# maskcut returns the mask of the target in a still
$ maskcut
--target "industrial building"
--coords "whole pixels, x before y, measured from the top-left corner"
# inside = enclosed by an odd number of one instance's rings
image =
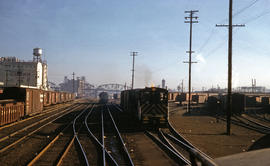
[[[67,76],[64,77],[64,82],[59,84],[60,88],[60,91],[63,91],[75,93],[77,97],[94,96],[92,97],[96,96],[96,92],[94,86],[94,85],[89,84],[84,76],[80,77],[78,77],[70,79],[69,80]]]
[[[33,61],[22,61],[15,57],[1,57],[0,60],[0,87],[28,87],[46,90],[48,90],[47,67],[47,65],[44,61],[43,63],[41,58],[42,54],[42,49],[40,48],[34,48],[33,51]]]

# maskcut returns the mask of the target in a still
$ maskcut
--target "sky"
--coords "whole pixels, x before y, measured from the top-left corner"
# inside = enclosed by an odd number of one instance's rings
[[[134,51],[139,53],[135,60],[135,87],[141,87],[161,84],[161,80],[165,78],[168,88],[175,89],[183,79],[185,89],[187,89],[188,79],[188,65],[182,62],[188,60],[189,40],[189,24],[184,23],[187,10],[199,10],[197,14],[199,23],[193,24],[192,50],[196,52],[192,56],[192,60],[199,62],[192,65],[192,87],[197,90],[219,86],[226,89],[227,83],[228,29],[224,27],[216,27],[216,24],[228,24],[228,0],[114,0],[0,0],[0,56],[15,56],[23,60],[32,60],[32,48],[39,47],[43,49],[43,58],[48,62],[48,73],[49,81],[61,83],[66,75],[71,79],[73,71],[78,76],[85,76],[87,81],[95,86],[107,83],[131,84],[132,58],[129,54]],[[270,78],[268,74],[270,63],[270,0],[236,0],[233,5],[233,24],[245,24],[245,27],[235,27],[233,35],[233,87],[242,86],[250,86],[252,77],[257,80],[257,86],[265,86],[270,89]]]

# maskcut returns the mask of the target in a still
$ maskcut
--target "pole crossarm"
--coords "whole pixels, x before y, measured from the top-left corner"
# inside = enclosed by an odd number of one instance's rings
[[[185,63],[199,63],[195,61],[196,62],[192,61],[194,62],[184,61],[182,62]]]
[[[245,27],[245,24],[235,24],[233,25],[231,26],[233,27]],[[229,27],[229,25],[223,24],[216,24],[216,27]]]

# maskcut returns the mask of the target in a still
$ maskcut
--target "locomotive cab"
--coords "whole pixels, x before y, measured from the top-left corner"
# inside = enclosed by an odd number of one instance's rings
[[[168,95],[167,90],[159,88],[145,88],[145,89],[141,91],[140,96],[140,108],[139,108],[141,112],[141,120],[142,124],[146,126],[150,125],[153,126],[157,126],[166,125],[168,120]]]

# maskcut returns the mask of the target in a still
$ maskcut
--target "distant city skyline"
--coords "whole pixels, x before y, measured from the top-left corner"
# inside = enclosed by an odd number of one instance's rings
[[[32,60],[32,48],[38,47],[43,48],[44,58],[48,63],[48,73],[49,81],[59,83],[63,81],[65,76],[72,78],[73,71],[78,76],[85,76],[88,83],[96,85],[110,83],[131,84],[131,78],[132,58],[129,53],[133,51],[139,52],[135,62],[135,88],[154,85],[161,85],[161,80],[164,78],[168,87],[175,90],[182,80],[187,90],[188,76],[188,65],[182,62],[188,60],[188,54],[189,26],[184,23],[184,17],[188,15],[183,11],[190,10],[199,10],[197,14],[199,23],[194,25],[193,34],[193,59],[199,63],[193,65],[192,86],[195,90],[220,86],[222,88],[227,88],[227,28],[216,28],[215,24],[227,24],[228,12],[228,1],[203,0],[186,0],[182,1],[176,0],[149,0],[145,1],[135,0],[131,1],[123,0],[83,0],[79,1],[71,0],[44,1],[40,0],[1,0],[0,5],[0,19],[1,23],[0,30],[0,57],[13,56],[23,60]],[[270,0],[239,0],[234,2],[234,24],[247,24],[242,28],[234,28],[233,45],[233,87],[242,86],[251,86],[251,80],[255,78],[258,86],[264,86],[270,89],[270,78],[267,74],[270,64],[269,30],[270,24]]]

